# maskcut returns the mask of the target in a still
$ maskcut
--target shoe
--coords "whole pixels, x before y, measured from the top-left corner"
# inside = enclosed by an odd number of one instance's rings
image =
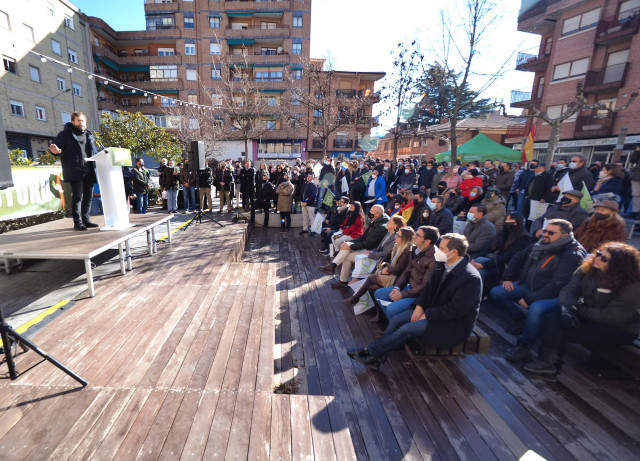
[[[529,347],[518,345],[513,348],[505,355],[505,359],[510,362],[530,361],[531,357],[531,353]]]
[[[85,222],[83,222],[83,225],[87,228],[95,228],[99,227],[99,225],[93,222],[89,221]]]
[[[342,300],[343,304],[344,304],[348,307],[352,307],[356,305],[358,302],[359,300],[360,299],[352,296]]]
[[[326,255],[329,254],[329,250],[327,249],[322,249],[318,251],[320,252],[319,253]]]
[[[539,374],[557,374],[558,370],[556,366],[546,361],[542,360],[537,360],[525,365],[523,368],[526,371]]]
[[[368,350],[367,352],[365,348],[348,348],[347,351],[347,355],[351,358],[355,357],[354,356],[363,354],[368,355]]]
[[[310,236],[313,236],[318,235],[318,234],[314,232],[310,232]]]
[[[300,231],[299,234],[303,234],[308,233],[308,230],[304,230],[304,229]]]
[[[182,213],[183,214],[187,214],[187,210],[183,210]]]
[[[518,336],[523,332],[524,326],[524,322],[519,322],[517,323],[513,323],[504,328],[506,333],[516,336]]]
[[[87,231],[87,227],[83,224],[77,224],[75,225],[74,226],[74,230],[79,231]]]
[[[330,287],[334,289],[344,289],[348,287],[348,283],[337,280],[330,284]]]
[[[367,366],[375,371],[378,371],[380,367],[380,363],[379,359],[375,356],[370,354],[366,348],[357,353],[350,357],[354,360]]]
[[[553,369],[555,370],[552,372],[542,372],[532,371],[524,367],[523,371],[525,375],[529,377],[542,380],[548,382],[556,383],[558,380],[558,373],[554,366]]]
[[[324,266],[320,266],[317,268],[321,271],[326,273],[330,275],[333,275],[335,271],[336,266],[334,263],[330,263],[330,264]]]

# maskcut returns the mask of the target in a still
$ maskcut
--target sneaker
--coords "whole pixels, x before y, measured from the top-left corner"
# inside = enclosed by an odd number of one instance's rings
[[[329,249],[323,249],[319,250],[319,253],[326,255],[329,254]]]
[[[74,230],[79,231],[87,231],[87,227],[83,224],[77,224],[75,225],[74,226]]]
[[[550,363],[543,360],[536,360],[528,364],[523,367],[525,371],[541,374],[556,374],[558,370],[556,366]]]
[[[344,304],[348,307],[352,307],[356,305],[360,299],[353,296],[352,296],[342,300],[343,304]]]
[[[367,356],[368,352],[365,348],[348,348],[347,351],[347,355],[351,358],[355,357],[354,356],[363,354]]]
[[[84,226],[87,228],[95,228],[99,227],[99,225],[95,223],[90,221],[85,221],[87,222],[83,222]]]
[[[530,361],[531,357],[531,353],[529,348],[521,345],[517,345],[517,346],[513,348],[504,356],[507,361],[513,362]]]
[[[370,354],[366,349],[364,349],[350,357],[354,360],[367,366],[375,371],[378,371],[380,367],[380,363],[379,359],[375,356]]]
[[[308,232],[309,231],[304,229],[300,231],[299,234],[303,234],[308,233]]]

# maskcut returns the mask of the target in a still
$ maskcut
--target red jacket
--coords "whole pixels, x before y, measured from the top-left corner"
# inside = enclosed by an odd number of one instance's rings
[[[468,198],[473,187],[482,187],[483,182],[481,176],[476,177],[469,178],[461,182],[460,187],[461,195],[466,198]]]
[[[348,227],[346,227],[348,216],[341,227],[341,229],[345,235],[352,237],[354,239],[362,235],[364,231],[364,224],[361,216],[359,214],[356,219],[352,225]]]

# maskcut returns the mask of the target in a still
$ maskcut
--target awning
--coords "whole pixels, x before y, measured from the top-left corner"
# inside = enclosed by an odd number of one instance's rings
[[[261,93],[282,93],[286,91],[285,89],[265,89],[261,90],[257,90]]]
[[[123,71],[133,71],[146,72],[150,71],[149,66],[120,66],[120,70]]]
[[[228,12],[226,13],[228,17],[250,17],[254,14],[251,12]]]
[[[502,145],[492,140],[485,135],[480,133],[467,142],[459,146],[457,150],[457,154],[462,162],[481,161],[490,160],[494,161],[498,160],[504,162],[520,162],[522,158],[522,153]],[[437,162],[447,161],[451,163],[451,150],[437,154],[435,158]]]
[[[230,45],[253,45],[255,41],[254,39],[227,39],[227,43]]]
[[[254,66],[252,67],[284,67],[284,64],[280,64],[274,63],[273,64],[267,63],[257,63],[252,65]]]

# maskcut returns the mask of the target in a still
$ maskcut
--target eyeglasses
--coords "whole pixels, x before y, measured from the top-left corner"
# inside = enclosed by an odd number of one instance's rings
[[[543,234],[554,235],[558,233],[557,231],[550,231],[545,229],[543,230],[542,231]]]
[[[600,251],[598,251],[595,253],[595,257],[598,258],[600,258],[602,262],[606,263],[609,262],[610,258],[603,255],[604,254]]]

